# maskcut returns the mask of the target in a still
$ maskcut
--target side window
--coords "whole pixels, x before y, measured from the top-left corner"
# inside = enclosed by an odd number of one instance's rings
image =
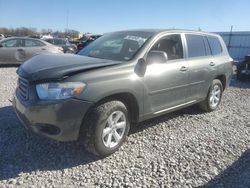
[[[183,57],[183,48],[181,38],[182,37],[178,34],[174,34],[176,35],[169,35],[162,38],[157,41],[151,49],[150,51],[155,50],[159,51],[163,51],[167,53],[168,57],[169,60],[182,59]]]
[[[188,57],[197,57],[206,56],[206,51],[204,43],[203,36],[199,35],[186,34],[185,36],[186,36],[188,52]]]
[[[59,45],[60,43],[61,42],[57,39],[54,39],[53,42],[54,45]]]
[[[221,53],[222,53],[222,49],[219,39],[217,37],[209,36],[207,37],[212,53],[212,55],[217,55]]]
[[[34,47],[43,46],[43,43],[39,41],[30,39],[25,39],[25,47]]]
[[[22,44],[20,39],[12,39],[4,41],[1,43],[4,47],[10,48],[13,47],[21,47],[22,45]]]
[[[54,43],[53,39],[46,39],[45,41],[49,43],[54,44]]]
[[[54,45],[64,45],[65,43],[63,39],[54,39]]]
[[[203,35],[203,39],[205,46],[206,54],[207,56],[211,56],[211,50],[209,45],[208,42],[207,38],[204,36]]]

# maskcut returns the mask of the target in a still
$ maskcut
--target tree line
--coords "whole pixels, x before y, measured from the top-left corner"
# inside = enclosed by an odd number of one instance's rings
[[[10,28],[0,27],[0,34],[3,34],[7,36],[38,36],[51,34],[53,36],[61,37],[65,37],[78,38],[80,32],[75,30],[68,30],[70,29],[63,31],[54,31],[51,29],[42,29],[39,31],[38,32],[37,28],[28,28],[24,27],[14,28]]]

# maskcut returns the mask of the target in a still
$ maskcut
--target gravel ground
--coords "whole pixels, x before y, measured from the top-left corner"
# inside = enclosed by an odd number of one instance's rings
[[[133,129],[126,142],[120,150],[113,155],[104,159],[99,159],[88,153],[75,142],[67,143],[59,143],[42,138],[27,131],[18,121],[9,101],[14,91],[16,79],[15,68],[0,68],[0,87],[1,91],[0,104],[0,187],[112,187],[200,187],[230,187],[234,188],[241,187],[250,187],[250,83],[239,83],[233,80],[230,88],[224,94],[222,104],[217,111],[205,114],[201,113],[198,108],[192,107],[145,122]]]

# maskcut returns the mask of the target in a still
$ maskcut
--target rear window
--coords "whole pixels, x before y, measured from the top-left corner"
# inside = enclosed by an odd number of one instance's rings
[[[208,41],[211,49],[212,55],[217,55],[221,53],[222,53],[222,49],[219,39],[216,37],[210,36],[206,37],[208,38]]]
[[[203,36],[199,35],[186,34],[187,45],[188,51],[188,57],[195,57],[206,56],[206,51],[204,43]]]
[[[49,43],[53,44],[53,39],[46,39],[45,41]]]
[[[62,39],[54,39],[54,44],[57,45],[62,45],[66,44],[66,41]]]
[[[25,47],[34,47],[43,46],[45,45],[41,42],[37,40],[29,39],[25,39]]]

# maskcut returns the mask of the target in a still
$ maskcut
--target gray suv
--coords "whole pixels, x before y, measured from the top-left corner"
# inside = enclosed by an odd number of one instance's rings
[[[82,50],[77,55],[63,54],[59,55],[51,54],[38,55],[22,64],[17,71],[19,77],[18,84],[13,101],[18,117],[28,129],[45,136],[60,141],[67,141],[78,140],[85,144],[86,148],[95,154],[102,157],[112,154],[122,145],[131,127],[142,121],[173,111],[192,105],[197,104],[204,110],[208,112],[216,110],[221,101],[222,93],[229,84],[232,73],[232,60],[221,37],[215,34],[202,32],[182,30],[134,30],[109,33],[101,37]]]

